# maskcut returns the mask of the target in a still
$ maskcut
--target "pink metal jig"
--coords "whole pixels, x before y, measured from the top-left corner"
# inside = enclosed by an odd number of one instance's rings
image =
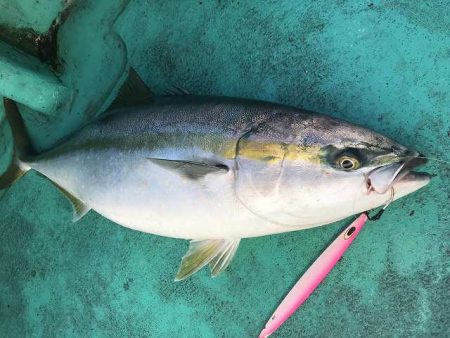
[[[269,320],[259,336],[261,338],[267,337],[278,329],[306,300],[333,268],[364,226],[368,218],[367,214],[363,213],[340,234],[333,242],[320,256],[305,273],[299,280],[278,307]]]

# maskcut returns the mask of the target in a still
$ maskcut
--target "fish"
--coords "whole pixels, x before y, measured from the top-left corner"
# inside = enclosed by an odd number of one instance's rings
[[[190,241],[188,250],[182,259],[175,280],[182,280],[208,265],[213,278],[223,272],[233,259],[241,239],[301,230],[331,223],[382,205],[389,199],[391,188],[395,190],[395,200],[426,186],[430,181],[430,175],[412,170],[426,161],[421,154],[369,129],[325,115],[281,104],[250,99],[192,95],[184,90],[177,90],[171,95],[156,97],[134,71],[130,71],[128,79],[108,111],[49,150],[37,154],[33,149],[14,101],[5,99],[4,104],[14,141],[14,156],[8,169],[0,178],[0,189],[4,189],[30,170],[36,171],[49,179],[71,203],[74,211],[73,220],[77,221],[91,210],[122,226],[147,233]]]

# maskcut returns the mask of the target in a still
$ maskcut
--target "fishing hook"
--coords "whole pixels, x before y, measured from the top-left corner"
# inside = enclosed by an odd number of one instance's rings
[[[394,199],[395,195],[395,192],[393,187],[391,187],[391,194],[389,199],[383,207],[383,208],[378,211],[374,216],[370,216],[368,211],[364,212],[367,216],[369,221],[375,221],[379,220],[386,209]]]

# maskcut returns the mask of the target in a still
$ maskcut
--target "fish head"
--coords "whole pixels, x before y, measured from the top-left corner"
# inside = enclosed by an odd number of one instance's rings
[[[414,172],[413,169],[428,162],[424,156],[415,150],[404,146],[388,138],[373,131],[346,123],[341,121],[340,126],[336,126],[334,131],[336,135],[344,135],[332,144],[322,145],[320,152],[321,159],[319,172],[333,178],[335,182],[333,192],[344,203],[348,203],[353,211],[360,212],[372,209],[385,204],[392,198],[397,199],[413,192],[427,185],[430,181],[430,174]],[[339,208],[348,209],[340,204]]]
[[[394,193],[394,199],[407,195],[425,186],[430,180],[430,175],[423,173],[415,173],[412,169],[426,162],[421,154],[371,130],[343,121],[319,114],[296,114],[294,118],[287,117],[274,119],[257,128],[241,142],[237,156],[239,170],[237,180],[237,194],[240,199],[252,212],[277,223],[301,226],[311,226],[329,223],[355,214],[381,206],[388,202]]]

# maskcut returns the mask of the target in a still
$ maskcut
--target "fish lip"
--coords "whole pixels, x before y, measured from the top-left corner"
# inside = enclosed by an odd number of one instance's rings
[[[394,183],[396,183],[400,182],[417,181],[423,181],[430,180],[432,176],[429,174],[425,172],[409,171],[406,175],[399,180]]]
[[[418,173],[411,170],[428,162],[428,161],[422,154],[418,154],[414,156],[401,157],[399,161],[375,168],[366,176],[366,185],[368,193],[374,192],[379,194],[383,194],[400,181],[429,180],[431,176],[426,173]]]

